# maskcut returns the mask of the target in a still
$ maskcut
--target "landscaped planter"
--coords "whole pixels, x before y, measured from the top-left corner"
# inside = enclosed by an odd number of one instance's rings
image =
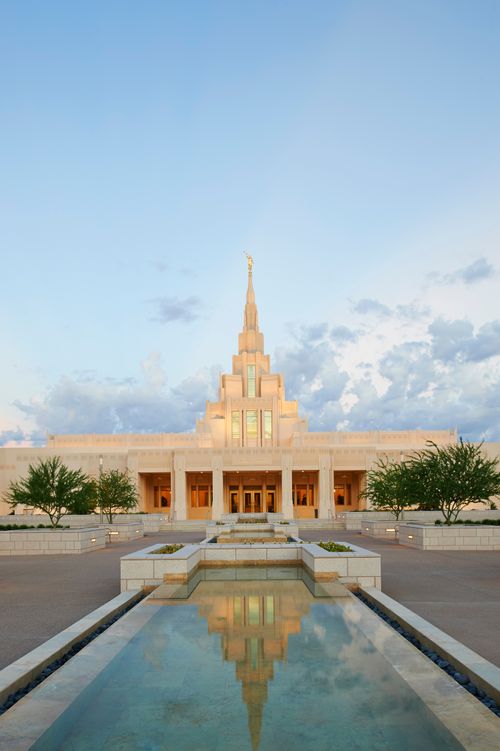
[[[19,555],[78,554],[104,548],[106,543],[106,532],[104,528],[87,527],[78,529],[38,529],[0,532],[0,555]]]
[[[449,526],[443,525],[429,525],[407,524],[401,523],[399,527],[399,544],[424,550],[500,550],[500,526],[458,524]]]
[[[155,545],[135,552],[121,558],[121,591],[161,585],[164,582],[186,583],[199,565],[209,567],[229,567],[255,565],[265,566],[288,565],[304,565],[314,579],[318,581],[335,579],[347,585],[373,586],[381,588],[381,572],[380,555],[351,544],[351,552],[328,552],[313,543],[303,543],[299,541],[286,544],[267,544],[263,543],[247,544],[217,545],[205,541],[198,544],[185,545],[181,550],[169,555],[161,555],[156,552],[163,546]]]

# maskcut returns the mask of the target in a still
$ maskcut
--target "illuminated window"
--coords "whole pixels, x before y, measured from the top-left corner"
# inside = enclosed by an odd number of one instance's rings
[[[154,508],[169,508],[171,505],[171,491],[170,487],[162,486],[154,486],[153,490],[154,492]]]
[[[351,483],[345,484],[336,484],[334,488],[335,500],[335,504],[340,506],[344,505],[351,506]]]
[[[207,485],[191,485],[191,508],[199,508],[208,507],[212,505],[211,490],[211,486]]]
[[[264,410],[263,416],[264,428],[264,439],[272,439],[272,410]]]
[[[232,411],[231,423],[232,427],[232,438],[236,439],[240,439],[240,411]]]
[[[314,486],[312,483],[296,484],[294,482],[292,494],[293,505],[300,506],[314,506]]]
[[[256,370],[255,365],[247,365],[247,396],[253,398],[256,396]]]
[[[251,438],[253,439],[257,438],[258,433],[257,428],[257,410],[247,410],[246,413],[246,428],[247,438]]]

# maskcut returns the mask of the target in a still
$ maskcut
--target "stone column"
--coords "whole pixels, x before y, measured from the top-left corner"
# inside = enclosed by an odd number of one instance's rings
[[[174,480],[173,487],[174,491],[173,508],[173,518],[176,520],[187,520],[186,487],[185,455],[175,453],[173,458]]]
[[[219,520],[224,512],[223,478],[222,459],[221,454],[212,456],[212,491],[213,495],[212,510],[212,520]]]
[[[294,518],[292,498],[292,458],[291,454],[283,452],[282,455],[282,481],[281,485],[282,503],[282,513],[284,514],[284,518],[290,520]]]
[[[319,457],[319,511],[318,515],[320,519],[328,519],[329,517],[331,492],[330,461],[330,456],[327,454],[321,454]]]
[[[336,515],[335,494],[335,478],[334,463],[333,454],[331,457],[331,473],[330,471],[331,479],[331,496],[332,512],[332,516],[335,520]]]

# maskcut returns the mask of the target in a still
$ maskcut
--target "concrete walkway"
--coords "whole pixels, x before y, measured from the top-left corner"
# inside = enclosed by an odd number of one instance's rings
[[[318,531],[303,532],[303,540],[333,539],[353,543],[382,554],[382,590],[500,667],[500,552],[420,551],[400,546],[392,542],[365,537],[357,533]],[[200,541],[204,535],[200,532],[165,532],[127,543],[110,545],[104,550],[82,555],[0,557],[0,669],[21,656],[119,593],[119,560],[122,555],[155,543]]]

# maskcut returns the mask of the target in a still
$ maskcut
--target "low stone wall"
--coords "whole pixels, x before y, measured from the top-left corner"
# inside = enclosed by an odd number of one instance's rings
[[[78,529],[41,529],[10,531],[0,531],[0,555],[17,555],[78,554],[104,548],[106,543],[106,532],[104,528],[94,528],[90,527]]]
[[[145,534],[159,532],[161,524],[168,522],[168,517],[164,514],[113,514],[113,524],[142,522]],[[98,526],[102,524],[106,524],[106,517],[98,513],[97,514],[81,515],[65,515],[61,519],[59,524],[73,528]],[[14,515],[6,515],[0,516],[0,525],[15,524],[24,524],[36,526],[38,524],[51,524],[48,515],[44,514],[27,514],[23,515],[18,514]]]
[[[162,545],[154,545],[121,558],[121,592],[151,586],[157,586],[165,581],[170,582],[185,582],[198,566],[277,565],[304,564],[316,580],[325,580],[337,578],[342,584],[381,587],[381,562],[380,555],[351,544],[352,552],[332,553],[324,550],[317,545],[298,542],[285,544],[217,545],[206,543],[187,545],[175,553],[168,555],[155,554],[154,551],[160,549]]]
[[[472,551],[485,550],[500,550],[500,527],[484,525],[435,525],[431,526],[401,523],[399,527],[399,544],[424,550],[468,550]]]
[[[394,517],[393,519],[381,520],[363,519],[360,528],[361,534],[367,536],[394,540],[398,539],[399,521],[394,521]]]
[[[126,541],[139,538],[144,537],[144,526],[142,521],[137,521],[133,522],[115,522],[106,524],[102,527],[105,529],[109,542],[113,543]]]
[[[394,515],[387,511],[361,511],[359,512],[341,512],[336,514],[336,520],[342,522],[346,531],[361,531],[362,523],[369,520],[374,521],[394,521]],[[403,512],[400,517],[400,521],[434,524],[436,520],[443,520],[444,518],[440,511],[416,511],[408,510]],[[465,521],[468,520],[472,521],[486,519],[500,519],[500,510],[491,510],[478,506],[477,509],[461,511],[458,518]]]

